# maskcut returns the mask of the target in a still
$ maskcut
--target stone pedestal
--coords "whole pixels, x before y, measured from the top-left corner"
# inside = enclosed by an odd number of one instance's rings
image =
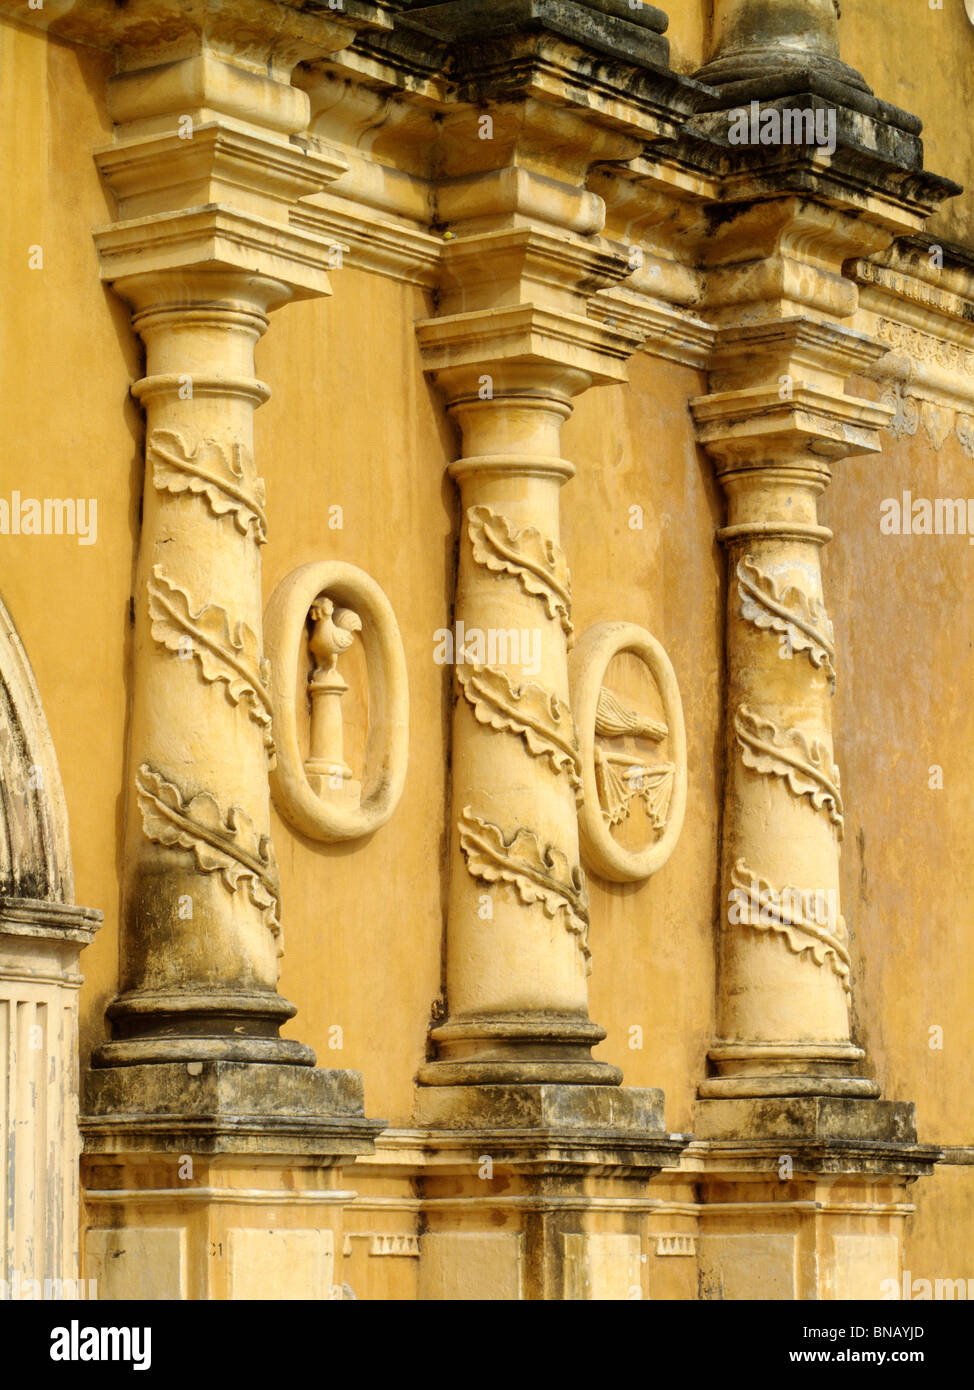
[[[698,1281],[700,1298],[742,1300],[881,1300],[892,1285],[899,1288],[904,1222],[914,1209],[908,1197],[911,1183],[931,1173],[941,1151],[917,1143],[915,1107],[911,1103],[818,1096],[766,1099],[703,1100],[697,1105],[692,1163],[699,1163]]]
[[[108,1068],[89,1072],[82,1125],[85,1142],[84,1175],[87,1234],[84,1252],[84,1277],[97,1280],[99,1299],[329,1300],[343,1297],[340,1270],[343,1210],[354,1194],[345,1187],[342,1166],[370,1149],[383,1122],[365,1119],[360,1074],[277,1064],[194,1062]]]
[[[662,1091],[589,1085],[538,1085],[427,1087],[419,1092],[416,1115],[430,1153],[423,1183],[426,1228],[420,1239],[419,1298],[430,1300],[637,1300],[646,1296],[646,1259],[643,1249],[647,1182],[660,1168],[676,1162],[686,1139],[665,1132]]]

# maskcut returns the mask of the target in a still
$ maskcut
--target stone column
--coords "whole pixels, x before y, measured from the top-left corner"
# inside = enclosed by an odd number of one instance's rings
[[[718,533],[728,558],[723,855],[719,917],[720,959],[717,1033],[694,1121],[699,1169],[698,1283],[703,1298],[877,1299],[898,1271],[908,1184],[932,1169],[938,1150],[919,1144],[913,1103],[879,1099],[879,1085],[855,1073],[864,1056],[850,1036],[850,992],[854,964],[839,898],[839,851],[847,814],[832,738],[831,693],[842,674],[822,584],[821,549],[831,538],[817,511],[834,463],[850,455],[877,451],[890,408],[846,391],[847,380],[871,372],[885,349],[846,325],[856,310],[856,288],[842,271],[848,260],[885,248],[896,234],[915,232],[952,186],[924,171],[917,119],[880,101],[839,58],[833,0],[725,0],[715,6],[716,52],[698,77],[717,88],[695,123],[721,145],[721,194],[732,204],[699,247],[704,275],[701,311],[717,325],[708,394],[691,402],[700,440],[712,458],[727,501],[726,524]],[[761,108],[772,136],[784,110],[814,113],[816,143],[781,139],[782,148],[729,142],[729,125],[743,95]]]
[[[573,636],[570,570],[560,543],[559,499],[575,469],[561,455],[559,433],[575,395],[600,382],[619,380],[636,340],[556,303],[565,290],[554,282],[569,256],[578,283],[593,287],[626,267],[621,257],[534,229],[521,228],[462,239],[445,253],[447,284],[460,285],[444,316],[418,326],[425,362],[461,431],[463,452],[449,468],[460,489],[459,554],[453,639],[455,664],[445,1022],[431,1031],[437,1057],[420,1069],[415,1119],[431,1158],[422,1187],[432,1206],[421,1244],[419,1287],[423,1298],[579,1299],[641,1297],[640,1237],[629,1224],[605,1235],[588,1216],[587,1205],[635,1209],[651,1173],[675,1159],[685,1140],[666,1131],[661,1090],[622,1087],[619,1068],[593,1060],[589,1051],[605,1034],[588,1016],[588,902],[579,856],[577,809],[581,786],[578,740],[570,707],[567,653]],[[489,284],[499,306],[450,313],[465,290],[462,269]],[[501,270],[531,264],[535,302],[522,302]]]
[[[113,83],[109,103],[119,123],[116,144],[98,153],[99,166],[118,198],[121,222],[97,232],[103,276],[133,308],[133,324],[146,346],[146,375],[132,387],[146,414],[146,467],[134,603],[134,679],[127,782],[120,993],[109,1009],[115,1036],[96,1056],[96,1064],[224,1059],[314,1063],[310,1049],[277,1035],[295,1008],[277,994],[283,919],[269,816],[268,764],[274,749],[262,640],[261,549],[268,537],[264,487],[253,453],[253,413],[270,392],[254,373],[254,349],[272,309],[294,298],[326,294],[328,248],[288,226],[289,206],[328,183],[343,166],[291,143],[287,136],[307,123],[307,97],[281,81],[255,75],[210,51],[179,64],[183,86],[170,68],[122,74]],[[208,120],[208,111],[182,114],[185,89],[197,83],[201,107],[223,106],[234,119]],[[164,103],[181,102],[169,112],[170,130],[158,131]],[[244,108],[262,114],[261,126],[239,120]]]
[[[864,90],[865,85],[853,69],[839,62],[838,0],[790,0],[787,4],[771,3],[767,0],[714,0],[711,33],[712,60],[698,77],[702,80],[717,83],[761,75],[784,61],[812,64],[832,74],[840,68],[843,78],[852,74]]]
[[[801,0],[786,6],[763,0],[723,0],[714,7],[714,55],[697,76],[717,88],[696,123],[726,149],[735,208],[700,248],[704,272],[703,311],[718,327],[708,395],[692,402],[700,439],[714,460],[727,500],[727,525],[718,533],[728,555],[726,765],[721,906],[721,978],[714,1076],[701,1085],[701,1096],[879,1095],[874,1084],[851,1073],[863,1054],[850,1041],[849,1000],[851,969],[848,936],[839,901],[838,859],[844,821],[840,776],[832,747],[830,704],[836,678],[836,658],[821,580],[820,551],[831,535],[818,521],[817,499],[829,482],[831,461],[877,449],[888,409],[845,392],[847,378],[870,371],[886,350],[842,324],[856,310],[856,287],[842,274],[845,260],[886,247],[896,232],[912,232],[953,186],[923,171],[916,118],[874,98],[859,74],[840,62],[834,0]],[[743,88],[767,112],[786,106],[826,114],[834,142],[826,153],[811,142],[770,150],[765,143],[728,144],[729,124]],[[778,197],[767,197],[768,178],[774,179]],[[866,160],[863,145],[884,153]]]
[[[261,642],[260,546],[267,540],[264,488],[253,461],[253,411],[269,394],[253,372],[253,352],[276,287],[271,280],[214,273],[197,266],[175,272],[120,278],[115,285],[136,307],[133,323],[146,344],[147,375],[132,388],[146,410],[146,474],[135,600],[135,681],[129,752],[121,993],[109,1008],[117,1039],[99,1053],[104,1062],[221,1058],[309,1061],[308,1049],[277,1037],[278,1026],[295,1012],[276,992],[281,941],[281,905],[269,825],[268,756],[273,748]]]
[[[317,111],[313,132],[340,144],[351,170],[302,215],[348,241],[359,264],[420,279],[433,270],[424,233],[433,209],[438,236],[435,314],[417,326],[424,365],[457,427],[461,445],[448,471],[458,487],[456,591],[449,632],[431,633],[433,660],[455,663],[448,807],[449,875],[445,952],[445,1019],[431,1030],[432,1058],[421,1068],[413,1122],[423,1153],[424,1230],[420,1244],[420,1298],[602,1298],[640,1296],[643,1268],[634,1216],[650,1174],[673,1160],[685,1141],[666,1132],[661,1091],[620,1087],[619,1068],[592,1061],[591,1049],[605,1034],[588,1016],[588,904],[578,853],[579,749],[569,703],[568,650],[573,635],[569,562],[560,541],[559,496],[575,470],[562,456],[560,432],[575,397],[595,384],[624,381],[624,364],[641,339],[588,317],[594,293],[630,274],[629,252],[602,239],[605,203],[585,185],[594,164],[636,158],[649,137],[670,137],[691,103],[683,80],[666,71],[665,15],[649,5],[631,11],[624,1],[549,6],[522,24],[501,24],[491,7],[454,0],[403,10],[381,54],[368,45],[304,76]],[[396,71],[421,104],[393,101],[372,84],[375,71]]]
[[[420,328],[423,351],[463,435],[463,456],[449,468],[460,489],[460,544],[453,640],[456,683],[452,754],[451,869],[447,935],[447,1022],[432,1031],[438,1059],[420,1072],[427,1084],[563,1081],[618,1084],[619,1069],[592,1060],[589,1049],[606,1035],[587,1015],[588,901],[579,855],[576,803],[581,787],[576,733],[568,701],[567,649],[572,633],[570,572],[560,541],[558,494],[575,469],[560,456],[559,435],[573,395],[616,374],[626,347],[609,329],[548,310],[526,305],[429,321]]]
[[[721,391],[694,403],[700,436],[712,455],[727,499],[727,524],[718,534],[728,556],[726,734],[718,1039],[710,1054],[718,1075],[701,1083],[702,1096],[879,1095],[874,1083],[850,1073],[865,1054],[850,1041],[851,957],[839,899],[839,854],[844,822],[841,784],[832,744],[831,699],[836,677],[836,654],[822,586],[820,551],[832,534],[819,523],[817,503],[830,478],[829,459],[878,447],[877,431],[887,418],[886,408],[840,394],[842,377],[875,360],[879,350],[838,330],[808,323],[727,332],[714,367],[718,371],[746,358],[756,385],[749,392]],[[800,384],[796,408],[818,414],[799,419],[788,396],[792,355],[819,367],[817,400]],[[823,389],[826,368],[835,374],[830,390]]]
[[[330,244],[289,224],[293,208],[344,170],[344,163],[293,138],[308,125],[308,98],[289,84],[294,64],[348,44],[356,24],[346,17],[227,2],[183,9],[158,47],[127,12],[119,14],[124,68],[109,84],[116,143],[96,153],[99,167],[118,200],[119,221],[95,232],[104,280],[129,304],[146,352],[146,374],[132,387],[146,414],[146,466],[134,595],[133,691],[126,789],[120,993],[108,1009],[115,1037],[94,1053],[82,1121],[88,1225],[84,1267],[104,1298],[341,1298],[342,1210],[351,1195],[341,1184],[342,1163],[370,1147],[382,1124],[364,1119],[362,1078],[355,1072],[316,1070],[312,1049],[277,1034],[296,1009],[277,994],[283,916],[270,825],[268,771],[275,751],[262,631],[261,549],[268,539],[265,491],[253,453],[253,414],[270,392],[255,375],[254,349],[272,310],[294,299],[329,294]]]

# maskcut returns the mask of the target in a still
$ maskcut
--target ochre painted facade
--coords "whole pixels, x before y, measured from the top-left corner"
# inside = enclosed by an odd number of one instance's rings
[[[0,393],[5,404],[4,496],[97,499],[97,537],[0,534],[0,592],[33,670],[62,779],[77,903],[100,910],[104,920],[81,955],[77,1064],[87,1156],[81,1160],[80,1272],[112,1296],[112,1227],[131,1231],[126,1276],[145,1297],[883,1298],[883,1279],[973,1280],[974,1146],[967,1096],[973,1038],[974,622],[964,535],[883,535],[883,499],[967,498],[974,420],[974,201],[924,177],[899,151],[859,169],[868,202],[863,223],[815,222],[809,210],[838,203],[820,166],[794,194],[786,287],[738,269],[749,255],[772,262],[777,235],[767,229],[790,193],[760,180],[761,150],[732,173],[699,153],[731,101],[672,94],[713,59],[711,4],[671,4],[670,74],[642,64],[627,22],[592,51],[584,11],[600,25],[613,5],[551,4],[556,60],[590,84],[571,124],[546,121],[542,83],[527,98],[514,79],[492,98],[487,58],[463,82],[463,3],[427,7],[428,31],[407,30],[408,5],[361,4],[363,16],[305,16],[284,2],[242,4],[253,22],[249,46],[223,87],[200,100],[156,97],[144,72],[211,46],[232,69],[226,36],[207,36],[203,2],[134,8],[189,16],[171,42],[116,28],[108,5],[0,8],[0,134],[8,186],[1,252]],[[387,823],[366,839],[313,840],[270,804],[284,931],[279,994],[298,1007],[280,1036],[312,1047],[319,1067],[361,1074],[334,1085],[336,1125],[275,1125],[236,1147],[220,1116],[255,1113],[270,1094],[245,1071],[267,1061],[229,1060],[203,1110],[180,1109],[177,1077],[224,1054],[161,1056],[154,1112],[173,1116],[171,1135],[129,1141],[105,1116],[132,1114],[143,1067],[100,1065],[96,1050],[112,1043],[106,1009],[118,992],[135,689],[148,678],[135,650],[144,487],[150,487],[144,412],[129,387],[147,373],[143,345],[92,232],[121,221],[111,178],[145,180],[143,203],[126,216],[234,202],[273,221],[272,201],[291,199],[290,226],[319,247],[301,289],[270,312],[253,374],[271,388],[253,419],[253,457],[266,488],[261,605],[302,565],[343,560],[374,579],[393,608],[408,671],[409,737],[405,789]],[[555,453],[575,466],[557,497],[576,639],[601,622],[646,628],[664,648],[679,684],[686,727],[687,799],[682,831],[668,861],[649,880],[617,884],[587,873],[589,977],[563,926],[504,886],[492,892],[538,936],[538,992],[574,970],[604,1031],[585,1064],[639,1092],[617,1115],[605,1097],[616,1088],[549,1065],[536,1039],[456,1043],[442,992],[470,925],[452,907],[461,751],[489,735],[455,726],[453,669],[434,660],[436,635],[456,618],[458,554],[469,543],[457,484],[447,471],[458,459],[505,456],[475,480],[485,496],[512,498],[520,526],[539,525],[549,440],[523,421],[523,399],[571,402]],[[763,812],[728,804],[726,676],[738,585],[716,532],[728,524],[716,459],[755,448],[732,410],[723,443],[706,436],[708,401],[750,383],[767,347],[752,348],[732,334],[804,317],[825,327],[809,348],[781,346],[784,373],[806,369],[846,432],[817,510],[825,604],[834,627],[834,700],[824,676],[796,651],[782,680],[815,679],[829,707],[844,813],[838,884],[851,959],[851,1036],[884,1100],[822,1088],[859,1112],[749,1128],[754,1091],[707,1101],[708,1060],[731,967],[720,964],[726,887],[720,861],[733,817],[776,835]],[[973,189],[974,28],[960,0],[931,12],[909,0],[846,7],[837,25],[840,55],[878,96],[924,122],[922,170]],[[173,130],[183,107],[288,144],[289,107],[277,88],[309,92],[291,149],[351,165],[319,188],[247,191],[247,171],[184,201],[152,169],[101,173],[95,152]],[[495,185],[460,189],[465,149],[482,161],[477,119],[492,112],[503,132],[507,105],[538,100],[508,163],[531,174],[509,212]],[[367,759],[367,669],[360,640],[341,661],[346,760],[359,777]],[[459,254],[464,238],[524,231],[532,251],[497,256],[486,288]],[[648,141],[649,103],[625,107],[639,81],[659,103],[684,104],[684,130],[661,155]],[[471,445],[448,408],[484,371],[498,384]],[[659,719],[658,693],[632,656],[611,666],[612,690]],[[500,306],[535,305],[531,351],[513,359],[496,323]],[[869,1104],[915,1102],[917,1136],[869,1131]],[[516,734],[492,769],[491,807],[523,793]],[[574,823],[569,792],[553,775],[538,794],[539,825]],[[729,231],[721,179],[738,179],[735,213],[775,208],[749,230]],[[248,275],[283,276],[278,263],[236,263],[225,305],[250,292]],[[323,1120],[329,1087],[265,1102]],[[569,671],[557,618],[544,618],[546,670]],[[265,42],[275,61],[264,96],[242,115]],[[785,952],[799,991],[830,966]],[[466,1067],[466,1080],[416,1085],[420,1067]],[[395,113],[386,134],[361,91],[382,89]],[[109,79],[134,73],[127,110],[109,110]],[[212,1146],[197,1148],[188,1114],[216,1116]],[[469,603],[497,602],[502,626],[510,571]],[[484,316],[458,348],[447,320],[461,312]],[[570,1154],[572,1174],[545,1187],[527,1159],[554,1170]],[[289,49],[272,38],[287,11],[302,28]],[[814,35],[832,1],[797,5]],[[760,465],[785,466],[785,424]],[[198,541],[223,533],[200,500]],[[186,951],[206,980],[206,932]],[[226,1234],[227,1267],[203,1249]],[[534,1228],[530,1212],[554,1213],[549,1236]],[[644,247],[645,267],[630,277],[630,247]],[[214,378],[230,371],[210,336]],[[779,1177],[779,1157],[794,1154],[796,1176]]]

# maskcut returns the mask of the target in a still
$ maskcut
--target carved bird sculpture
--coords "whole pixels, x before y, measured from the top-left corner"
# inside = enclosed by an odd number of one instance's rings
[[[352,610],[336,606],[330,598],[323,596],[311,608],[310,615],[315,624],[309,643],[310,650],[319,667],[329,671],[335,671],[339,655],[351,647],[355,632],[361,631],[362,625],[360,617]]]

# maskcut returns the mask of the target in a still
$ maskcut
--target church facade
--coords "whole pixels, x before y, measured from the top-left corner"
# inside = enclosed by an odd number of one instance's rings
[[[384,1300],[885,1300],[973,1293],[974,1137],[967,1099],[974,1034],[974,874],[967,833],[974,807],[974,551],[974,131],[974,12],[960,0],[839,6],[835,0],[675,0],[668,14],[639,0],[5,0],[0,9],[5,215],[0,365],[8,440],[0,499],[0,1124],[5,1298]]]

